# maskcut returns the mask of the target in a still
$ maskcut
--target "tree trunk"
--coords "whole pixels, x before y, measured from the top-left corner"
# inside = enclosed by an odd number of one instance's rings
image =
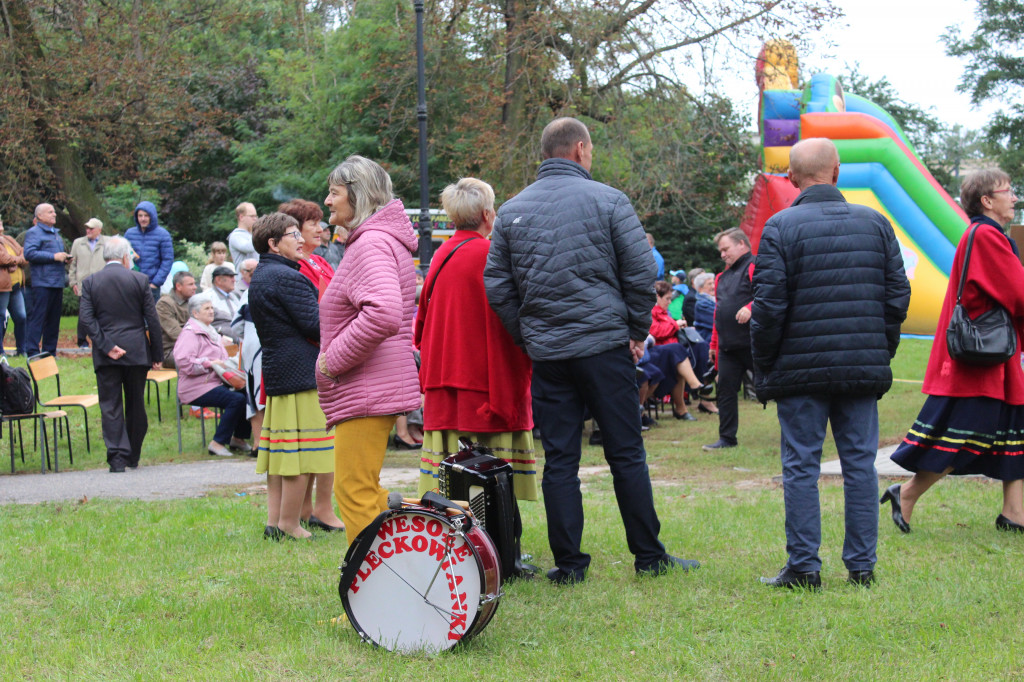
[[[5,29],[14,46],[23,89],[35,115],[34,122],[38,138],[46,153],[45,163],[53,174],[57,184],[55,202],[64,204],[67,213],[58,210],[58,227],[67,238],[73,239],[85,234],[84,223],[94,216],[108,223],[109,218],[85,171],[80,156],[70,141],[61,137],[53,125],[60,117],[47,106],[53,99],[54,85],[47,76],[46,58],[41,44],[33,26],[29,9],[24,0],[0,0],[4,15]],[[47,201],[48,197],[41,197],[40,202]]]

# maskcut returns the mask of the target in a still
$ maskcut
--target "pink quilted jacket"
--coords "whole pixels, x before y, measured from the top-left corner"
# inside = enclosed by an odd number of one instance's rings
[[[346,243],[345,255],[320,302],[321,345],[328,372],[334,376],[333,380],[317,371],[319,399],[329,427],[351,418],[399,414],[414,410],[420,406],[420,391],[412,344],[416,281],[411,252],[417,247],[417,239],[400,200],[390,202],[351,233]]]

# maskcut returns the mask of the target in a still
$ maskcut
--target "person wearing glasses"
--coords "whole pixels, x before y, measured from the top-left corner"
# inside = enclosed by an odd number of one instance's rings
[[[297,220],[281,211],[261,217],[253,227],[253,243],[261,258],[248,289],[248,305],[263,348],[263,388],[267,397],[257,460],[257,473],[268,473],[268,516],[264,537],[278,539],[286,536],[296,539],[308,538],[312,535],[300,526],[300,513],[310,476],[326,476],[328,491],[333,483],[334,445],[318,402],[315,366],[320,346],[320,317],[316,290],[311,281],[300,273],[299,262],[303,256],[304,239]],[[344,526],[335,514],[329,495],[319,497],[308,525],[331,532],[343,530]]]
[[[889,486],[880,503],[890,502],[892,520],[902,533],[909,533],[912,515],[918,499],[933,485],[947,475],[981,474],[1002,481],[1003,504],[994,524],[998,530],[1024,533],[1024,458],[1020,454],[1024,428],[1024,372],[1021,365],[1021,339],[1024,334],[1024,272],[1015,242],[1004,232],[1004,226],[1014,219],[1016,199],[1009,176],[1001,170],[982,170],[967,177],[961,187],[961,204],[976,229],[961,301],[972,320],[1000,304],[1011,314],[1018,339],[1018,352],[1002,364],[990,366],[969,365],[950,357],[945,336],[956,302],[970,228],[966,230],[956,250],[921,392],[928,396],[913,426],[891,457],[894,462],[915,473],[908,483]]]
[[[349,229],[345,256],[320,303],[321,353],[317,360],[317,384],[328,427],[335,427],[335,493],[350,545],[360,533],[387,505],[388,491],[381,487],[379,479],[389,436],[398,415],[416,410],[420,404],[420,389],[412,342],[416,281],[412,252],[419,246],[401,201],[394,198],[391,179],[379,164],[355,154],[336,167],[328,177],[329,193],[324,202],[330,212],[329,223]]]

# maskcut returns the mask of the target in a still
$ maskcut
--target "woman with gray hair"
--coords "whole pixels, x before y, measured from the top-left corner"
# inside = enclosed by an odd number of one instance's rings
[[[329,223],[349,230],[344,259],[320,301],[321,352],[317,359],[317,382],[320,403],[329,428],[334,427],[335,493],[349,544],[387,505],[388,491],[381,487],[379,479],[389,435],[397,415],[415,410],[420,404],[420,390],[412,344],[416,281],[412,253],[417,247],[417,239],[401,202],[393,197],[391,178],[379,164],[360,156],[350,156],[328,175],[329,191],[324,203],[330,211]]]
[[[1003,507],[994,524],[998,530],[1024,533],[1024,458],[1020,454],[1021,434],[1024,430],[1024,371],[1021,364],[1021,339],[1024,334],[1024,272],[1015,243],[1002,228],[1014,219],[1016,199],[1009,176],[1001,170],[986,170],[969,175],[962,184],[961,204],[971,219],[955,254],[922,389],[927,398],[915,422],[891,458],[902,467],[915,473],[908,483],[891,485],[880,499],[882,504],[890,501],[892,522],[904,533],[910,533],[910,519],[919,497],[946,475],[980,474],[1002,481]],[[966,363],[950,356],[945,336],[955,307],[961,303],[972,320],[1001,305],[1012,319],[1017,337],[1017,352],[1000,364],[984,366]],[[961,297],[957,290],[966,264],[966,274]],[[967,263],[968,239],[973,231],[973,239]]]
[[[536,501],[537,492],[530,385],[533,367],[527,355],[518,347],[488,304],[483,278],[495,216],[493,190],[486,182],[473,178],[464,178],[444,189],[440,201],[456,230],[435,255],[425,281],[416,320],[414,342],[421,351],[420,381],[424,392],[424,455],[421,459],[420,493],[436,489],[439,463],[449,455],[458,452],[460,436],[482,444],[513,465],[516,498]]]
[[[208,445],[209,454],[220,456],[232,456],[229,447],[248,452],[252,449],[246,440],[251,434],[251,424],[245,419],[246,401],[244,394],[225,385],[216,372],[214,366],[228,362],[228,356],[224,344],[225,338],[213,327],[214,307],[211,298],[205,294],[191,296],[189,300],[189,319],[183,327],[174,347],[174,358],[178,373],[178,396],[181,403],[201,407],[221,407],[223,411],[213,438]]]

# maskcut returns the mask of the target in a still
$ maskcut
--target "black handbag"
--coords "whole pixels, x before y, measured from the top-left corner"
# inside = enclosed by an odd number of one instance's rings
[[[998,304],[972,321],[961,302],[961,298],[966,279],[974,237],[978,224],[971,226],[967,242],[967,247],[957,293],[957,300],[946,333],[947,348],[952,358],[968,364],[986,366],[996,365],[1005,362],[1017,353],[1017,335],[1011,317],[1006,309]]]

